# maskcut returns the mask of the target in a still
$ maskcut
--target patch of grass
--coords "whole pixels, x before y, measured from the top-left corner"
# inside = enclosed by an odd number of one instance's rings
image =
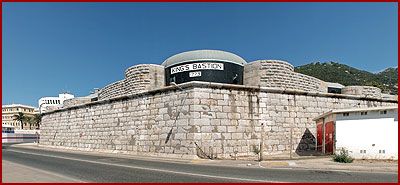
[[[342,148],[340,152],[338,153],[340,154],[336,154],[336,152],[333,157],[333,159],[335,162],[344,163],[352,163],[354,159],[350,156],[349,155],[347,151],[343,148]]]

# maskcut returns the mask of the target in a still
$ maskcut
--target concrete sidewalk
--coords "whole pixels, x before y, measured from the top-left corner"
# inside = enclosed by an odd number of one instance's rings
[[[293,168],[305,169],[328,170],[353,171],[374,172],[387,172],[398,173],[398,161],[371,160],[355,160],[351,163],[342,163],[334,162],[331,157],[319,157],[321,158],[309,159],[295,160],[283,161],[287,162],[287,166]],[[273,165],[274,161],[270,162],[266,161],[261,163],[262,166],[268,167]]]
[[[128,154],[110,153],[88,152],[83,151],[69,150],[58,149],[54,148],[40,147],[33,143],[23,144],[13,145],[12,147],[57,151],[71,153],[76,153],[90,155],[113,157],[137,159],[156,161],[176,162],[181,163],[187,163],[203,165],[215,165],[222,166],[263,168],[290,169],[303,169],[327,171],[349,171],[372,172],[398,173],[398,161],[360,160],[356,160],[352,163],[338,163],[333,161],[331,157],[324,156],[308,157],[300,159],[286,160],[267,160],[260,162],[256,161],[236,160],[221,160],[199,159],[184,159],[141,156],[130,155]]]
[[[238,161],[226,160],[209,160],[201,159],[191,161],[198,164],[217,165],[232,166],[249,167],[253,167],[284,169],[303,169],[325,171],[348,171],[371,172],[394,173],[398,173],[398,161],[376,161],[370,160],[366,161],[360,160],[356,160],[352,163],[338,163],[333,161],[331,157],[317,157],[313,158],[302,159],[288,160],[267,160],[259,162],[255,161]]]
[[[16,163],[15,163],[8,161],[2,160],[2,182],[4,183],[15,182],[83,182],[72,178],[66,177],[62,175],[34,168]]]

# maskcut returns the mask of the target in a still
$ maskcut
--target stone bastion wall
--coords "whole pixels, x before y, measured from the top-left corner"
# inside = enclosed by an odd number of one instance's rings
[[[91,101],[91,99],[90,98],[78,97],[79,98],[75,98],[64,100],[63,105],[63,107],[68,107],[77,106],[75,105],[90,103]]]
[[[347,86],[342,89],[342,93],[345,94],[359,95],[363,95],[366,97],[381,98],[382,94],[381,93],[381,89],[377,88],[378,87],[366,86]]]
[[[360,107],[397,106],[397,101],[350,95],[319,93],[312,93],[304,91],[292,91],[272,88],[200,82],[188,82],[177,87],[171,86],[131,95],[126,95],[110,99],[98,101],[45,113],[42,119],[40,145],[51,147],[103,152],[117,152],[140,155],[168,157],[197,158],[214,158],[227,159],[242,158],[253,159],[257,157],[254,151],[262,145],[262,152],[266,159],[301,155],[305,155],[315,150],[316,130],[315,123],[312,119],[323,113],[333,109],[338,109]]]
[[[246,64],[244,68],[244,85],[254,86],[269,87],[284,89],[305,91],[312,92],[327,92],[327,86],[325,82],[316,78],[306,75],[300,73],[294,72],[294,67],[290,64],[284,61],[276,60],[259,60]]]
[[[316,78],[310,76],[295,72],[293,66],[287,62],[279,60],[258,60],[245,65],[243,77],[245,86],[253,86],[277,88],[284,90],[297,90],[309,92],[317,92],[326,93],[328,88],[328,83]],[[150,64],[140,64],[128,68],[125,72],[125,79],[109,84],[100,90],[99,95],[99,100],[103,100],[131,94],[139,93],[151,90],[165,86],[165,74],[164,67],[160,65]],[[357,95],[361,95],[374,98],[380,98],[383,96],[379,88],[367,86],[349,86],[342,89],[342,94]]]
[[[126,95],[138,93],[151,90],[156,88],[163,87],[165,83],[164,76],[164,67],[159,65],[151,64],[139,64],[141,65],[136,65],[129,68],[125,71],[125,79],[112,83],[106,86],[100,90],[99,95],[99,100],[101,100],[113,98]]]

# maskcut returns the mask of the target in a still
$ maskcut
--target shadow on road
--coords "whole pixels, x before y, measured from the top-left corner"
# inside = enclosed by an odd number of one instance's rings
[[[22,144],[20,143],[2,143],[2,149],[7,149],[11,147],[13,145],[18,144]]]

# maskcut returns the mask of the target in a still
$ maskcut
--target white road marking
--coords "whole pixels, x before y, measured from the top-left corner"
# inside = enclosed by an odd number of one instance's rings
[[[129,168],[136,169],[154,171],[167,173],[171,173],[183,175],[197,176],[201,177],[212,178],[224,179],[233,180],[243,181],[264,182],[270,182],[279,183],[279,182],[283,183],[285,182],[277,181],[261,180],[255,179],[241,178],[222,176],[211,175],[192,173],[167,170],[151,168],[124,165],[120,164],[115,164],[103,162],[79,159],[74,158],[57,156],[44,154],[40,154],[27,152],[18,151],[10,149],[9,151],[26,154],[33,155],[48,157],[64,159],[90,163],[106,165],[113,166]]]

